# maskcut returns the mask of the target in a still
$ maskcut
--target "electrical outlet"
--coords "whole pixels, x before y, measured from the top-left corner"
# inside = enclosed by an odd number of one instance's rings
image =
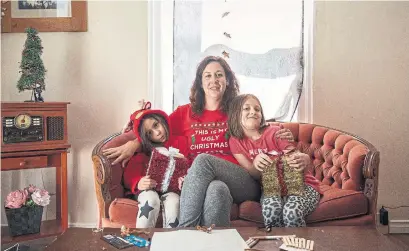
[[[397,233],[409,234],[409,220],[390,220],[389,223],[389,232],[390,234]]]

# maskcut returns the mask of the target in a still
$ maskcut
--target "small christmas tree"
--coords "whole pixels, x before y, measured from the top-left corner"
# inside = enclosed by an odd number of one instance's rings
[[[25,30],[27,37],[22,54],[22,59],[20,65],[20,73],[22,73],[17,85],[19,92],[26,90],[32,90],[32,94],[31,101],[40,102],[44,101],[40,93],[45,89],[45,83],[44,81],[46,69],[44,67],[43,62],[41,58],[42,50],[41,40],[36,29],[30,27]]]

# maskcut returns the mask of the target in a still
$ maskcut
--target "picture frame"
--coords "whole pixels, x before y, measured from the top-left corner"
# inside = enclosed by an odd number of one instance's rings
[[[1,0],[2,9],[5,15],[2,17],[1,30],[2,33],[20,33],[25,32],[25,29],[29,27],[35,28],[38,32],[83,32],[87,31],[87,0],[56,0],[52,1],[26,0],[17,0],[7,1]]]

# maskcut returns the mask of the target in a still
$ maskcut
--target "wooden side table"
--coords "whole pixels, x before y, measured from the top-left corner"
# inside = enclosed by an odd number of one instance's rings
[[[11,237],[8,232],[8,227],[2,227],[1,239],[1,243],[17,242],[45,237],[60,234],[68,228],[68,207],[67,184],[67,154],[70,147],[68,143],[67,126],[67,102],[21,103],[2,103],[1,144],[1,171],[19,170],[41,168],[56,168],[56,220],[48,220],[42,222],[40,233],[34,234]]]

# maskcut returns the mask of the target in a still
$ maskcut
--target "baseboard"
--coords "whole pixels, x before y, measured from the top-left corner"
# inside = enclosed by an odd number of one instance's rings
[[[390,220],[389,223],[389,232],[390,234],[397,233],[408,233],[409,235],[409,220]]]
[[[96,228],[97,226],[97,224],[95,223],[80,223],[76,222],[78,223],[69,223],[69,227],[85,228]]]
[[[87,228],[96,228],[97,226],[97,224],[95,223],[69,223],[69,227]],[[8,224],[3,223],[2,222],[1,227],[6,226],[8,226]]]

